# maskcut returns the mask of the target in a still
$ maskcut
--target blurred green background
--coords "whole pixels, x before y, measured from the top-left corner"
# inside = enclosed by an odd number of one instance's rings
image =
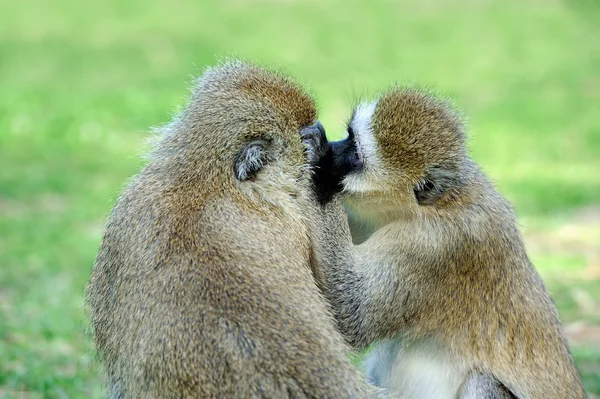
[[[101,388],[86,326],[82,295],[101,237],[104,221],[122,185],[140,168],[150,126],[162,125],[185,100],[191,79],[222,56],[234,54],[283,69],[308,85],[318,99],[322,120],[332,136],[340,135],[354,101],[373,94],[394,82],[424,84],[449,97],[468,115],[472,152],[500,189],[515,205],[532,259],[546,282],[559,309],[579,369],[590,397],[600,397],[600,3],[596,0],[458,1],[407,0],[402,2],[308,1],[127,1],[24,0],[0,2],[0,398],[100,398]]]

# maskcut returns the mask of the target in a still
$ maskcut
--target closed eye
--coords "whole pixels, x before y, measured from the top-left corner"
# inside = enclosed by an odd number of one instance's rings
[[[435,186],[432,180],[426,179],[421,185],[421,190],[424,191],[429,191],[434,189],[435,187]]]
[[[413,190],[417,201],[421,205],[430,205],[434,203],[443,193],[443,188],[438,186],[429,178],[426,178],[416,184]]]
[[[456,167],[433,166],[426,174],[415,186],[414,189],[415,197],[419,205],[432,205],[451,189],[460,187],[463,183],[460,181],[458,172]]]

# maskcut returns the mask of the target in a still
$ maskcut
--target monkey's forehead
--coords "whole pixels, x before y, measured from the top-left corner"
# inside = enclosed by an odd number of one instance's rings
[[[458,114],[446,103],[430,93],[417,88],[394,88],[385,93],[374,103],[363,103],[356,108],[351,125],[355,127],[368,125],[368,129],[358,129],[357,133],[362,141],[374,141],[378,153],[389,166],[420,172],[435,163],[453,165],[461,160],[465,150],[463,126]],[[365,120],[366,114],[371,116],[368,124]]]
[[[405,139],[409,142],[413,142],[417,145],[419,139],[430,140],[430,145],[439,142],[451,145],[456,144],[461,146],[464,141],[464,131],[463,124],[459,116],[449,104],[437,98],[430,94],[417,89],[404,89],[402,90],[394,90],[381,97],[374,112],[373,122],[376,133],[382,136],[394,136],[399,140]]]
[[[448,101],[436,96],[432,93],[416,87],[409,87],[400,89],[395,88],[388,91],[378,100],[373,119],[376,124],[387,131],[392,131],[397,134],[403,134],[409,136],[427,135],[436,136],[446,136],[460,142],[464,142],[464,127],[460,116]]]

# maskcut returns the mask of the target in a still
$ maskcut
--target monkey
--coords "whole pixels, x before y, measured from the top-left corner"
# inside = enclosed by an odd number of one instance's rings
[[[324,230],[315,233],[320,266],[317,275],[324,293],[331,305],[340,330],[352,347],[361,350],[374,344],[365,364],[369,381],[410,398],[584,398],[584,393],[579,376],[563,334],[557,311],[542,280],[529,259],[511,205],[494,187],[467,151],[464,123],[453,107],[430,92],[414,87],[403,88],[396,86],[385,92],[375,101],[359,103],[347,124],[347,137],[331,144],[331,154],[319,161],[315,179],[321,198]]]
[[[145,167],[125,187],[112,211],[85,292],[94,344],[105,371],[109,398],[355,398],[380,397],[380,390],[370,385],[346,355],[348,349],[313,278],[311,240],[311,209],[318,207],[313,188],[312,169],[328,148],[324,129],[318,121],[314,100],[302,87],[283,74],[237,59],[208,69],[199,79],[186,108],[162,129]]]

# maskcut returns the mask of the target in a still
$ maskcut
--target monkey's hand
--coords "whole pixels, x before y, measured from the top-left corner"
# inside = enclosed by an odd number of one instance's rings
[[[330,146],[327,140],[325,131],[321,123],[317,121],[316,123],[310,126],[300,129],[300,136],[306,148],[307,160],[310,165],[316,165],[326,154],[330,147]]]

